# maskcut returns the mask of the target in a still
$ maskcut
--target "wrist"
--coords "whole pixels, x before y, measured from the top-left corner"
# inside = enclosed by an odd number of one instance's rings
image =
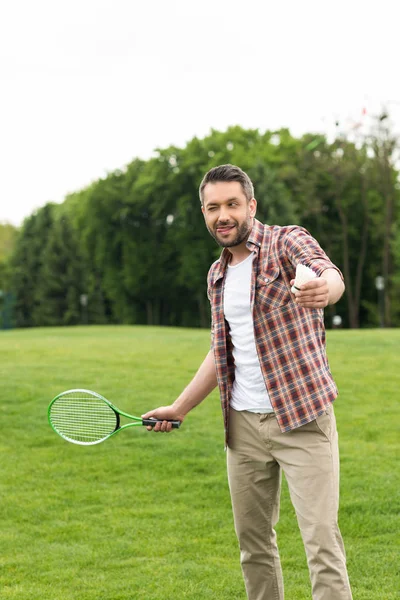
[[[190,409],[187,409],[183,401],[179,399],[177,399],[171,406],[177,417],[178,415],[182,416],[186,416]]]

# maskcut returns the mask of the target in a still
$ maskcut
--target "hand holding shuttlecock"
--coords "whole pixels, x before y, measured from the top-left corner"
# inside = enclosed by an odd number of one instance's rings
[[[300,291],[300,286],[305,283],[317,277],[317,274],[310,268],[302,264],[298,264],[296,268],[296,272],[295,279],[294,283],[290,291],[294,294],[298,291]]]

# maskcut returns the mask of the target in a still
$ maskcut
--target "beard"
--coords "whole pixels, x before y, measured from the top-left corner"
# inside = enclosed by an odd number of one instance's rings
[[[252,227],[252,221],[249,216],[244,222],[239,225],[239,223],[235,221],[233,224],[237,229],[236,235],[233,239],[229,240],[225,240],[222,238],[220,238],[216,231],[217,227],[225,226],[229,226],[229,223],[219,223],[215,226],[215,230],[211,230],[207,225],[208,230],[211,235],[220,246],[224,248],[234,247],[239,245],[245,241],[248,237],[251,231]]]

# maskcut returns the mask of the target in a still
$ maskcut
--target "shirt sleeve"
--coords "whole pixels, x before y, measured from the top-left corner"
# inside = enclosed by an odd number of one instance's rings
[[[326,269],[335,269],[339,274],[344,282],[344,277],[340,270],[329,258],[316,240],[310,234],[307,230],[301,227],[293,227],[287,233],[284,240],[284,245],[285,253],[295,269],[299,263],[306,265],[314,270],[319,278]]]
[[[207,296],[210,303],[211,309],[211,319],[210,340],[210,350],[214,350],[214,323],[212,307],[212,303],[211,288],[210,281],[211,267],[210,269],[207,278]]]

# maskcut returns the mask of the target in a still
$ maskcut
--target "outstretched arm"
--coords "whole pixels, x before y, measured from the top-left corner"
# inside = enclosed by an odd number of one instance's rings
[[[204,400],[217,385],[217,380],[213,352],[214,351],[210,350],[204,360],[196,374],[192,380],[172,405],[160,407],[144,414],[141,418],[149,418],[166,419],[162,423],[158,423],[153,427],[146,427],[149,430],[168,432],[172,429],[171,424],[166,420],[178,420],[183,421],[187,413]]]

